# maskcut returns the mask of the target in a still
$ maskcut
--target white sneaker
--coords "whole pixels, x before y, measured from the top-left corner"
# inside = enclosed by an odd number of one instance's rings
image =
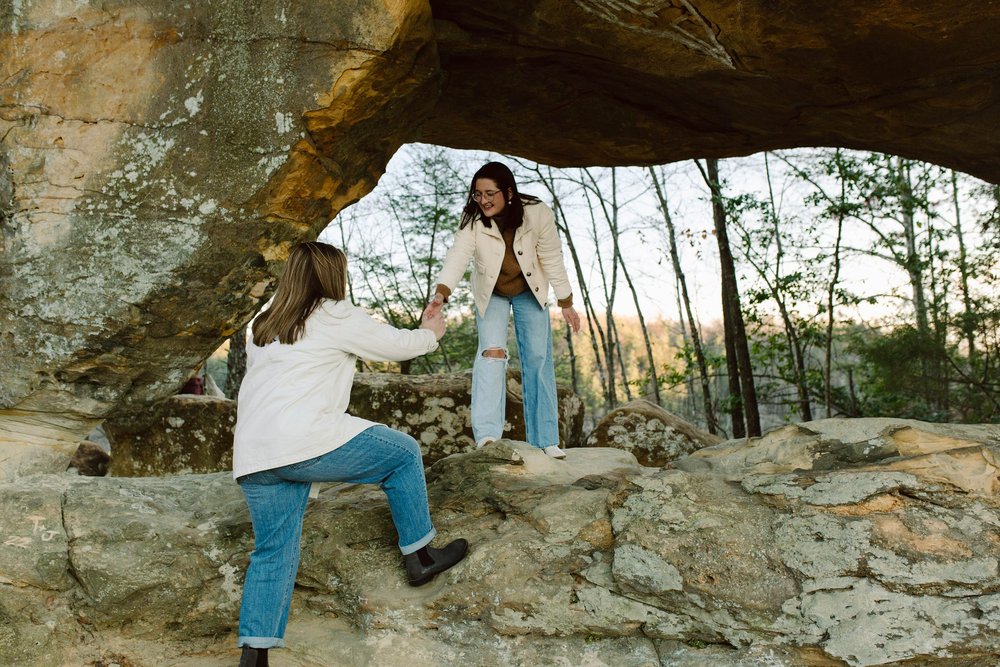
[[[560,459],[566,459],[566,452],[557,445],[553,445],[544,448],[543,450],[545,454],[553,458]]]
[[[495,438],[485,437],[481,439],[476,443],[475,449],[480,449],[486,445],[490,443],[495,442]]]

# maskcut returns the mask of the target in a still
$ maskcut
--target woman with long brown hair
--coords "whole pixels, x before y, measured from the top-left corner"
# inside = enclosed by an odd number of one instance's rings
[[[420,586],[464,558],[468,545],[465,539],[455,540],[441,550],[429,546],[436,532],[431,522],[420,448],[409,435],[346,413],[357,360],[404,361],[435,350],[446,328],[440,313],[425,316],[417,330],[402,330],[376,321],[346,299],[347,261],[343,251],[325,243],[302,243],[292,248],[270,307],[253,323],[251,344],[247,346],[247,373],[240,389],[234,444],[234,476],[245,494],[256,540],[243,588],[238,643],[243,649],[240,667],[266,667],[268,649],[282,646],[299,557],[302,523],[311,483],[327,481],[378,484],[386,494],[410,585]]]
[[[574,308],[572,290],[562,256],[561,243],[552,210],[535,197],[519,192],[512,170],[500,162],[488,162],[473,174],[458,228],[439,275],[435,295],[425,309],[425,315],[438,315],[472,261],[475,265],[471,275],[479,347],[473,364],[471,420],[477,448],[502,437],[505,425],[508,326],[512,314],[521,367],[526,442],[556,459],[567,457],[559,442],[558,405],[549,310],[551,290],[567,324],[578,333],[581,319]]]

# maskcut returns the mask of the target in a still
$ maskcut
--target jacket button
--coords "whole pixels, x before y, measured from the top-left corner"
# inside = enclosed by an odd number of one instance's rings
[[[533,274],[530,272],[529,272],[525,275],[529,277]]]
[[[523,252],[522,251],[518,251],[518,255],[523,255]]]
[[[540,290],[538,289],[540,288],[536,287],[535,286],[534,291],[538,292]]]

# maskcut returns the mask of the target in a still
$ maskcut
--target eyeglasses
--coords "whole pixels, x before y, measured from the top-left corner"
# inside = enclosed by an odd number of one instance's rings
[[[484,199],[488,200],[492,200],[496,196],[502,192],[498,190],[488,190],[483,192],[475,191],[472,195],[472,199],[477,202],[478,202]]]

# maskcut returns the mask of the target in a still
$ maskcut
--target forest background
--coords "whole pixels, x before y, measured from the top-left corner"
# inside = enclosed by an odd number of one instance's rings
[[[930,421],[995,422],[1000,420],[1000,296],[997,254],[1000,249],[1000,187],[951,170],[890,155],[831,149],[798,149],[723,160],[699,160],[654,167],[554,168],[509,156],[411,143],[398,151],[374,191],[337,217],[319,238],[344,248],[349,258],[351,299],[398,328],[417,326],[466,200],[471,176],[486,160],[500,160],[512,167],[522,192],[538,196],[554,209],[584,329],[572,337],[555,308],[552,312],[558,380],[573,387],[585,402],[588,427],[622,403],[642,397],[702,428],[728,438],[755,435],[781,423],[837,416],[896,416]],[[449,328],[438,351],[404,364],[364,364],[361,369],[410,373],[452,372],[470,369],[476,350],[475,321],[467,282],[456,291],[446,308]],[[224,357],[208,367],[231,397],[238,388],[239,360],[231,357],[228,386]],[[517,365],[516,348],[511,337],[512,364]]]

